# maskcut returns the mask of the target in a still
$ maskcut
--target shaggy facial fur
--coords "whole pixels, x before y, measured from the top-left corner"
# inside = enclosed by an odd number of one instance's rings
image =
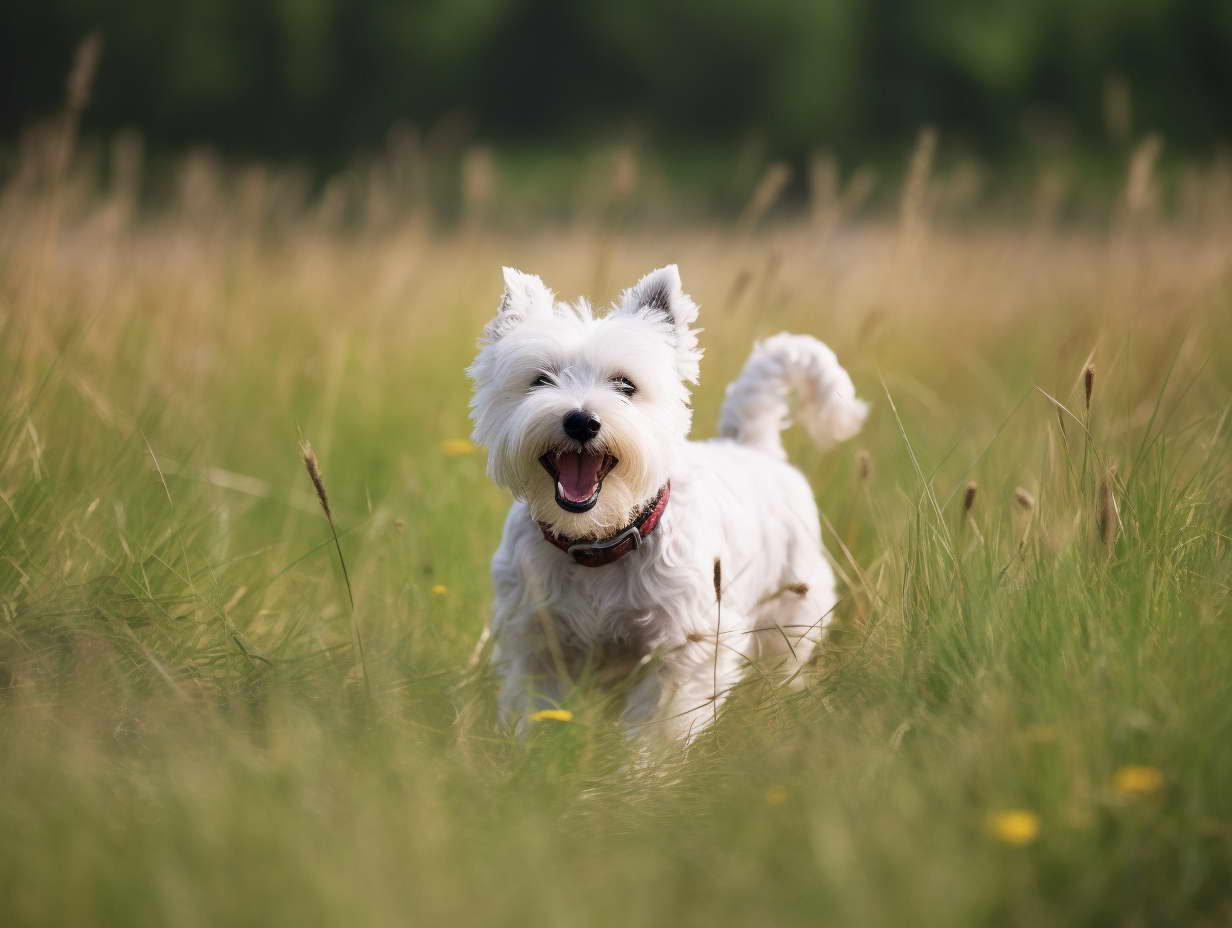
[[[526,502],[533,517],[561,535],[578,538],[599,538],[629,523],[633,513],[668,479],[674,448],[687,436],[692,419],[686,382],[696,382],[699,358],[695,334],[688,328],[698,310],[682,292],[674,267],[654,273],[625,293],[616,309],[597,319],[586,301],[559,305],[538,277],[505,268],[506,292],[498,314],[485,331],[481,353],[469,371],[476,385],[471,406],[475,441],[488,449],[488,475]],[[561,483],[588,484],[590,461],[578,463],[573,456],[582,453],[599,458],[599,471],[609,467],[594,505],[580,513],[559,506],[558,481],[543,462],[544,455],[569,455],[560,465],[573,471]],[[599,431],[585,444],[565,431],[565,418],[572,412],[587,412],[599,421]],[[674,298],[672,315],[665,308]]]
[[[504,679],[501,707],[508,721],[519,725],[534,706],[552,706],[565,699],[574,674],[588,667],[604,680],[637,667],[629,681],[624,719],[632,731],[686,740],[706,724],[750,661],[791,675],[810,654],[835,602],[833,576],[821,550],[817,510],[806,482],[785,462],[778,432],[788,424],[788,394],[796,393],[797,415],[822,447],[856,433],[867,411],[831,350],[809,336],[780,335],[757,345],[741,377],[729,387],[718,441],[690,443],[689,384],[696,383],[701,355],[693,325],[698,313],[673,264],[645,276],[600,317],[586,302],[560,303],[538,277],[506,268],[504,295],[472,365],[474,440],[487,449],[489,476],[516,496],[493,564],[495,661]],[[634,553],[601,567],[584,567],[542,537],[541,528],[570,540],[606,540],[626,528],[670,480],[672,496],[658,527]],[[722,564],[722,629],[715,608],[715,561]]]

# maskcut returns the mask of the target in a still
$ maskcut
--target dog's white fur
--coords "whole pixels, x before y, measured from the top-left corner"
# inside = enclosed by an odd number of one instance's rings
[[[600,677],[633,669],[621,718],[631,731],[686,741],[712,721],[727,693],[753,662],[761,672],[791,677],[810,656],[837,602],[833,574],[822,549],[818,512],[806,478],[787,462],[778,433],[789,424],[789,393],[796,394],[795,415],[822,448],[856,434],[868,411],[831,349],[809,336],[780,334],[756,345],[741,375],[727,390],[718,440],[690,443],[689,385],[697,382],[701,353],[694,328],[698,308],[684,292],[675,265],[649,273],[600,318],[586,302],[560,303],[538,277],[505,268],[505,294],[472,366],[474,441],[487,448],[489,476],[516,496],[491,568],[496,597],[492,625],[494,663],[503,679],[500,699],[503,718],[519,727],[534,709],[561,705],[579,668],[588,664]],[[603,426],[592,444],[618,459],[590,512],[566,512],[556,501],[554,480],[538,462],[545,451],[580,449],[561,427],[564,415],[579,408],[597,414]],[[538,522],[571,539],[605,539],[629,524],[670,478],[670,499],[659,525],[637,550],[603,567],[582,566],[543,538]],[[617,389],[622,376],[637,388],[630,398]],[[721,573],[721,610],[716,602],[716,561]]]

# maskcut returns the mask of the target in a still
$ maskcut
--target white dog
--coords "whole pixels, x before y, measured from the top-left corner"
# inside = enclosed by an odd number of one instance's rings
[[[648,274],[600,318],[586,302],[560,303],[538,277],[505,268],[505,294],[471,367],[473,439],[488,450],[488,474],[515,496],[492,567],[496,603],[491,628],[504,719],[518,727],[536,709],[560,706],[577,676],[587,670],[601,680],[626,679],[622,721],[631,731],[686,741],[707,726],[749,665],[791,679],[813,651],[836,602],[834,578],[821,546],[818,512],[807,480],[786,461],[779,434],[789,423],[788,394],[796,393],[796,416],[822,448],[856,434],[868,411],[831,349],[809,336],[780,334],[756,345],[739,379],[728,387],[717,440],[690,443],[690,384],[697,383],[701,353],[693,326],[698,312],[673,265]]]

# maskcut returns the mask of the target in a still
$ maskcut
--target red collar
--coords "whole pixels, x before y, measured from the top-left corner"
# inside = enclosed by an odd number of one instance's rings
[[[556,547],[569,554],[577,564],[589,567],[599,567],[613,562],[640,547],[642,540],[651,534],[657,526],[667,505],[670,494],[670,481],[661,488],[653,501],[645,507],[639,517],[623,530],[608,538],[593,542],[579,541],[555,535],[545,523],[538,523],[545,539]]]

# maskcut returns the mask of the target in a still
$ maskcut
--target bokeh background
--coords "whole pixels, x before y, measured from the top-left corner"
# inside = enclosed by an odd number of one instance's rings
[[[1232,916],[1232,232],[1232,5],[1226,0],[595,2],[320,0],[7,0],[0,20],[0,926],[534,925],[538,926],[1228,926]],[[491,606],[487,567],[510,503],[469,438],[467,365],[499,299],[501,264],[536,272],[566,300],[584,293],[600,307],[651,268],[674,262],[701,309],[702,377],[693,395],[695,438],[713,437],[721,400],[756,340],[783,330],[817,335],[835,350],[872,412],[860,436],[822,454],[795,428],[784,441],[816,495],[842,598],[804,690],[788,691],[750,672],[704,737],[650,766],[614,721],[622,691],[586,681],[521,741],[498,722],[484,634]],[[328,488],[330,523],[306,474],[299,439],[310,440]],[[748,648],[726,623],[698,648]]]
[[[969,160],[1008,174],[1060,159],[1095,173],[1119,169],[1127,145],[1151,132],[1164,139],[1163,162],[1214,156],[1232,133],[1232,6],[1221,0],[915,0],[766,0],[759,2],[492,0],[15,0],[0,10],[0,135],[7,139],[58,110],[75,46],[88,32],[102,33],[107,47],[82,124],[86,137],[137,129],[154,155],[204,147],[236,159],[272,160],[304,166],[317,183],[362,156],[409,138],[444,156],[470,146],[493,146],[515,180],[547,162],[554,177],[568,179],[595,146],[631,145],[675,165],[678,192],[710,209],[739,209],[763,164],[780,160],[794,169],[783,200],[800,202],[806,191],[808,159],[823,150],[844,165],[875,164],[892,175],[923,125],[940,131],[942,161]]]

